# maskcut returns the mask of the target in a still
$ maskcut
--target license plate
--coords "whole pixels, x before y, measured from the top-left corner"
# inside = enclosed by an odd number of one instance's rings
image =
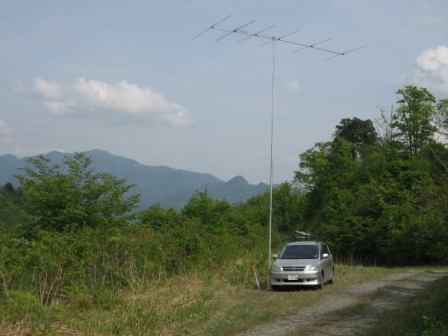
[[[299,276],[298,278],[298,275],[288,275],[288,279],[289,281],[293,281],[298,280]]]

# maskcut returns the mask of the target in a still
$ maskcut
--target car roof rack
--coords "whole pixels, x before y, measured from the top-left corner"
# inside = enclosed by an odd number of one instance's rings
[[[315,239],[313,235],[309,233],[301,231],[295,231],[295,237],[297,241],[310,241]]]

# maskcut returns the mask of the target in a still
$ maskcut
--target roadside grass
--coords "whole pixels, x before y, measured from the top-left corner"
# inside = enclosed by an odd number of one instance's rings
[[[297,311],[314,303],[324,296],[355,284],[401,270],[389,268],[336,265],[336,284],[327,286],[322,290],[299,289],[275,292],[255,289],[252,283],[249,289],[243,287],[244,271],[232,264],[218,273],[206,273],[174,276],[170,278],[138,283],[133,290],[97,293],[95,298],[88,292],[76,291],[63,301],[56,301],[49,306],[41,305],[36,295],[26,292],[10,293],[8,297],[0,301],[0,335],[173,335],[227,335],[237,333],[260,323]]]
[[[448,276],[436,281],[416,297],[406,304],[400,309],[388,315],[383,321],[368,332],[366,336],[400,335],[403,336],[435,336],[448,335]]]

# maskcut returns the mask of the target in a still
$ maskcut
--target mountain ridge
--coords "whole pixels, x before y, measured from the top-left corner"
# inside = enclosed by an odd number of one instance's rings
[[[256,195],[263,193],[269,188],[265,183],[251,184],[243,177],[239,175],[233,177],[226,182],[209,173],[202,173],[160,165],[156,166],[145,165],[135,160],[110,153],[100,148],[82,152],[92,158],[92,169],[105,172],[126,180],[135,186],[131,191],[142,195],[141,208],[157,204],[163,207],[172,207],[178,209],[182,208],[195,192],[206,190],[211,197],[226,200],[231,203],[238,203]],[[0,155],[0,185],[9,182],[17,184],[13,176],[20,173],[19,169],[27,166],[28,157],[20,158],[12,154]],[[52,164],[63,165],[64,157],[73,155],[73,153],[64,153],[56,151],[52,151],[43,155],[51,160]]]

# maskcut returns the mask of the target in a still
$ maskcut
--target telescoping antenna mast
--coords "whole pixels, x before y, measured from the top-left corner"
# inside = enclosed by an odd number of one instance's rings
[[[344,51],[338,51],[320,47],[322,43],[332,40],[332,38],[328,38],[311,44],[302,43],[286,38],[299,32],[298,30],[284,35],[268,34],[267,32],[276,26],[272,25],[268,27],[254,32],[246,30],[245,28],[255,23],[255,19],[234,28],[229,28],[220,25],[233,15],[228,15],[199,33],[193,39],[198,38],[207,32],[213,30],[225,33],[214,40],[217,42],[231,35],[235,34],[243,36],[236,42],[239,43],[254,38],[265,40],[267,41],[259,46],[264,46],[272,43],[272,70],[271,93],[271,117],[270,140],[270,165],[269,178],[270,186],[269,209],[269,229],[268,252],[268,269],[267,286],[269,287],[270,281],[269,277],[272,260],[272,232],[273,200],[273,152],[274,126],[275,96],[274,98],[276,56],[275,51],[277,42],[297,47],[299,47],[291,52],[296,53],[309,49],[312,49],[329,55],[324,61],[330,60],[339,56],[344,56],[360,49],[365,48],[365,46],[362,46]]]

